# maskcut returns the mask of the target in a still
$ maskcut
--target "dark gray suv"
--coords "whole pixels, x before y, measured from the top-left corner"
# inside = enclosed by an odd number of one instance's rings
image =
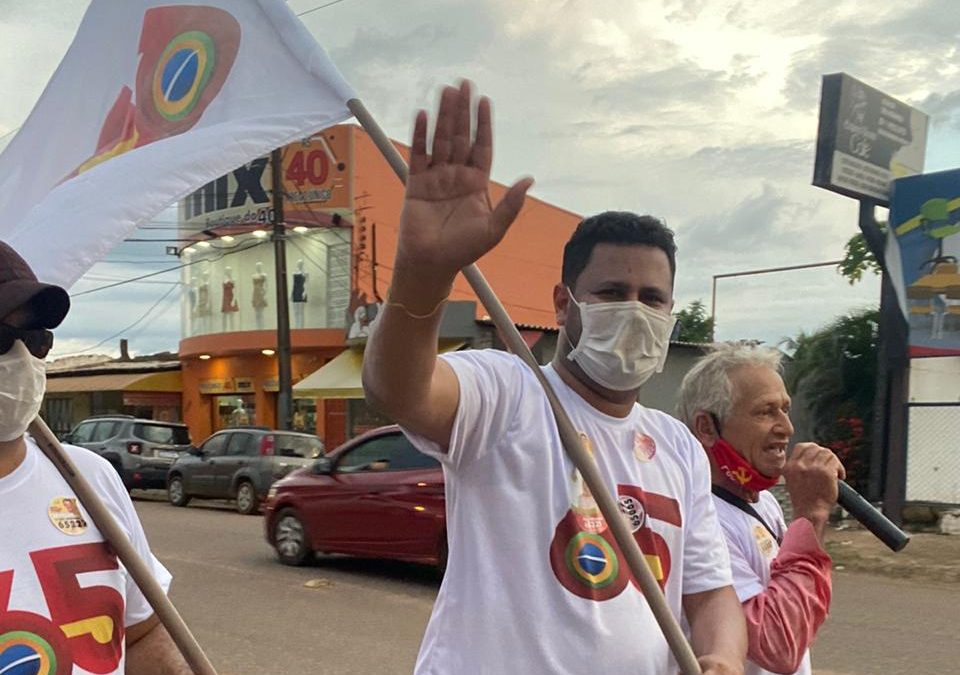
[[[119,473],[127,489],[138,488],[165,488],[167,471],[177,458],[192,447],[188,429],[184,424],[143,419],[122,415],[105,415],[88,418],[77,425],[63,440],[68,443],[86,448],[107,459]]]
[[[243,514],[255,514],[273,482],[281,478],[294,469],[311,464],[324,453],[324,444],[320,438],[311,434],[271,430],[265,427],[241,427],[219,431],[210,436],[202,445],[179,457],[169,469],[167,479],[168,500],[175,506],[186,506],[192,497],[228,499],[236,499],[236,509]]]

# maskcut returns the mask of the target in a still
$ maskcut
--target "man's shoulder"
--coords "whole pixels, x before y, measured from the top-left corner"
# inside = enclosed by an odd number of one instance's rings
[[[758,524],[753,518],[738,508],[712,494],[713,501],[721,531],[729,549],[739,551],[741,556],[745,555],[752,545],[753,539],[753,525]]]
[[[442,358],[453,361],[462,360],[480,363],[488,363],[494,365],[499,365],[508,366],[513,364],[522,365],[522,361],[517,355],[503,350],[491,348],[483,348],[481,349],[466,349],[455,351],[447,352],[441,355]]]
[[[484,349],[470,349],[446,353],[441,357],[451,365],[459,378],[469,372],[484,373],[486,377],[504,381],[518,381],[525,377],[533,377],[532,373],[520,357],[509,352],[491,348]]]
[[[772,516],[779,520],[783,521],[784,517],[782,507],[774,494],[768,490],[762,490],[759,494],[758,510],[764,513]]]
[[[686,463],[694,463],[706,459],[701,445],[686,426],[672,415],[657,409],[647,407],[637,403],[639,425],[643,428],[655,431],[666,445],[666,449],[679,457],[683,457]]]
[[[109,462],[95,453],[85,448],[68,444],[60,444],[66,455],[88,481],[93,481],[102,477],[111,479],[117,472]],[[42,456],[43,452],[39,447],[34,439],[27,437],[28,444],[32,446],[32,450]],[[46,462],[52,469],[56,470],[52,463]]]
[[[683,436],[690,436],[691,434],[685,425],[672,415],[661,410],[645,406],[638,402],[634,405],[640,412],[641,418],[645,420],[654,422],[662,427],[666,431]]]
[[[111,475],[116,472],[112,465],[104,458],[85,448],[67,444],[62,446],[70,458],[77,466],[82,471],[87,475],[94,473],[101,474]]]

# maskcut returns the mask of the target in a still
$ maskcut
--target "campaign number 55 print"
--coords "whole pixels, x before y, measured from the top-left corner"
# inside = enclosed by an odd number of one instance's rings
[[[107,586],[82,583],[80,577],[89,573],[110,572],[118,569],[117,561],[102,542],[61,547],[32,552],[30,557],[47,606],[49,616],[9,607],[15,574],[29,574],[31,570],[14,570],[0,571],[0,672],[36,675],[71,675],[74,664],[92,673],[112,673],[119,667],[124,636],[124,599],[116,589]]]

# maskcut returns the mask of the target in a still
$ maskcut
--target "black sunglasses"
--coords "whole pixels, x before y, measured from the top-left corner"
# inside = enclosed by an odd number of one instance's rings
[[[53,333],[45,329],[19,329],[0,323],[0,355],[8,353],[16,340],[21,340],[33,356],[40,359],[45,359],[53,345]]]

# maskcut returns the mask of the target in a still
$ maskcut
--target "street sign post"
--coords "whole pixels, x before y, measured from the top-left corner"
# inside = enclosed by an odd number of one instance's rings
[[[860,202],[858,223],[867,244],[882,269],[878,361],[868,497],[875,500],[882,497],[884,513],[897,524],[901,524],[905,490],[908,373],[907,327],[897,302],[885,256],[885,236],[875,217],[875,206],[889,206],[892,179],[921,173],[923,169],[928,121],[925,114],[842,72],[823,76],[817,145],[813,184],[856,199]]]
[[[927,115],[843,73],[823,76],[817,146],[813,184],[857,199],[870,198],[885,206],[889,203],[891,179],[922,173],[923,169],[928,121]]]

